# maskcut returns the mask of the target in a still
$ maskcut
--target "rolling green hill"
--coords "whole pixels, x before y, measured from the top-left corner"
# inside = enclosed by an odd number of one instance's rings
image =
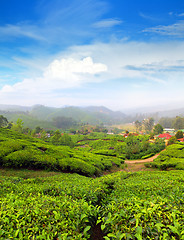
[[[56,146],[34,138],[6,129],[0,128],[0,166],[4,167],[15,168],[41,169],[45,169],[64,172],[74,172],[79,173],[83,175],[90,176],[97,175],[101,174],[103,170],[111,169],[114,164],[120,166],[124,161],[124,160],[117,158],[106,156],[99,155],[97,156],[92,153],[84,152],[82,149],[76,150],[66,146]]]
[[[94,107],[96,106],[88,107],[73,107],[75,106],[60,108],[49,107],[41,105],[36,105],[32,107],[13,106],[5,105],[0,105],[0,114],[5,116],[10,121],[16,122],[17,119],[20,118],[24,121],[24,127],[35,128],[36,126],[40,126],[47,129],[55,129],[54,126],[55,126],[54,121],[56,118],[61,117],[70,119],[72,123],[79,124],[88,124],[95,125],[104,124],[109,125],[121,123],[125,122],[126,115],[120,112],[115,112],[107,108],[103,107]]]

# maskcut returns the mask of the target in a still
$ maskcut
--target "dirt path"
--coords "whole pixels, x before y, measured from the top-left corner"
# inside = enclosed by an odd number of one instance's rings
[[[127,164],[142,163],[151,162],[156,158],[158,157],[160,153],[157,154],[149,158],[142,160],[127,160],[126,159],[125,164]]]
[[[154,171],[154,169],[150,168],[146,168],[144,164],[144,163],[151,162],[160,155],[158,154],[155,155],[147,159],[141,160],[126,160],[125,163],[126,167],[121,171],[131,172],[144,171]]]
[[[149,158],[142,160],[143,159],[137,160],[125,160],[125,165],[124,169],[121,169],[114,166],[113,169],[109,170],[109,171],[107,170],[102,174],[106,175],[114,172],[121,171],[131,172],[146,171],[155,171],[155,169],[153,168],[146,168],[144,164],[150,162],[151,162],[156,158],[158,157],[160,153],[157,154]],[[163,151],[166,149],[162,150]]]

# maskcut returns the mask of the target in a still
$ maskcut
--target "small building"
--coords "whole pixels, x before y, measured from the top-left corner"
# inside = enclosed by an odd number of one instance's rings
[[[174,133],[175,131],[175,129],[169,128],[165,128],[163,129],[164,133]]]
[[[180,142],[184,142],[184,138],[179,138],[181,139],[176,139]]]
[[[168,140],[173,136],[168,133],[164,133],[159,135],[158,134],[158,138],[162,138],[163,139]]]

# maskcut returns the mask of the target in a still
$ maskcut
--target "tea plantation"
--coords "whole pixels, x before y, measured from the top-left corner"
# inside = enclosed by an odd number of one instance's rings
[[[115,173],[98,177],[102,173],[104,169],[110,169],[113,164],[121,165],[123,159],[113,156],[108,156],[61,146],[57,146],[4,129],[0,129],[0,239],[63,240],[73,239],[96,240],[130,239],[147,240],[147,239],[184,240],[184,171],[180,170],[165,171],[125,172],[120,171]],[[168,151],[173,151],[170,147],[167,150],[162,152],[161,156]]]
[[[4,167],[15,168],[41,169],[58,171],[67,172],[75,172],[87,176],[100,175],[102,171],[110,169],[114,165],[120,167],[124,160],[117,157],[108,156],[100,155],[96,155],[92,153],[81,150],[83,149],[76,150],[71,148],[67,146],[55,146],[51,143],[47,143],[38,139],[32,138],[22,134],[19,134],[10,130],[0,128],[0,166]]]
[[[174,144],[167,147],[165,151],[162,151],[158,157],[154,160],[154,162],[146,164],[147,167],[152,167],[157,168],[163,170],[169,169],[170,168],[175,169],[184,170],[184,144],[182,143],[176,143],[178,144]]]
[[[156,139],[154,142],[150,142],[149,139],[149,135],[137,135],[139,136],[130,135],[126,138],[120,135],[111,135],[111,136],[104,134],[95,134],[93,133],[88,136],[73,136],[73,140],[75,140],[78,146],[80,146],[84,147],[82,151],[87,151],[93,153],[97,155],[111,156],[115,156],[119,158],[132,160],[133,159],[144,159],[154,155],[155,154],[159,152],[165,148],[165,144],[164,140],[160,139]]]
[[[174,239],[184,239],[184,171],[173,171],[171,172],[154,172],[126,173],[120,172],[94,179],[74,174],[63,173],[50,177],[39,177],[26,179],[19,177],[14,177],[0,176],[0,207],[1,211],[0,224],[0,239]]]

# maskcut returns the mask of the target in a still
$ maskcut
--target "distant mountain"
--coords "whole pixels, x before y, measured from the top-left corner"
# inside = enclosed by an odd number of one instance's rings
[[[98,118],[103,121],[106,121],[108,119],[109,121],[120,122],[124,122],[126,115],[123,113],[119,111],[113,111],[103,106],[90,106],[88,107],[82,108],[86,111],[92,114],[97,118]]]
[[[55,118],[60,117],[72,118],[75,122],[82,123],[86,123],[90,124],[95,125],[103,123],[103,124],[108,125],[131,122],[138,120],[143,120],[144,118],[153,117],[157,121],[162,117],[169,117],[184,116],[184,108],[180,108],[171,110],[168,110],[168,106],[163,111],[164,106],[153,107],[147,108],[137,109],[137,111],[131,112],[131,110],[125,114],[120,111],[115,111],[111,110],[106,107],[102,106],[93,106],[83,107],[67,106],[59,108],[54,107],[50,107],[42,105],[38,105],[27,107],[28,106],[10,105],[0,104],[0,115],[6,116],[10,121],[14,121],[18,116],[22,117],[25,121],[25,125],[33,126],[40,121],[45,121],[47,126],[47,122],[50,122],[49,125]]]
[[[9,111],[19,112],[23,112],[30,111],[32,107],[24,106],[14,105],[10,105],[0,104],[0,110]]]
[[[113,111],[103,106],[87,106],[89,107],[85,107],[81,108],[83,107],[80,108],[90,112],[100,112],[106,114],[112,113]]]
[[[126,115],[120,112],[115,112],[105,107],[94,107],[96,106],[81,108],[83,107],[72,107],[58,108],[54,108],[43,106],[39,105],[41,106],[34,106],[30,112],[30,115],[39,119],[44,119],[48,121],[52,121],[54,118],[59,117],[66,117],[71,118],[78,122],[84,123],[95,124],[101,124],[99,123],[108,124],[113,124],[118,122],[116,121],[123,121]]]
[[[35,105],[35,107],[34,105],[30,111],[29,110],[29,115],[33,117],[35,117],[41,120],[50,120],[47,118],[49,118],[48,116],[56,111],[56,108],[52,107],[47,107],[43,105]]]
[[[10,121],[16,121],[15,118],[19,117],[24,119],[25,121],[25,125],[27,126],[31,126],[35,125],[37,121],[46,121],[51,123],[55,118],[60,117],[70,118],[79,123],[86,123],[94,125],[101,124],[101,123],[109,125],[112,124],[120,123],[124,122],[126,115],[121,112],[115,111],[113,111],[105,107],[101,106],[79,107],[69,106],[61,108],[49,107],[42,105],[37,105],[30,107],[19,106],[13,105],[2,105],[1,103],[0,108],[0,114],[5,115],[8,119]],[[32,125],[31,123],[31,118],[33,123]]]
[[[156,123],[160,118],[165,117],[173,118],[177,116],[184,116],[184,108],[180,108],[171,110],[165,109],[167,110],[156,109],[156,107],[151,110],[150,108],[148,112],[144,109],[143,111],[126,114],[120,111],[115,111],[111,110],[106,107],[102,106],[93,106],[83,107],[67,106],[59,108],[40,105],[30,106],[32,107],[13,105],[8,105],[0,104],[0,115],[4,115],[10,121],[16,122],[18,118],[22,119],[24,123],[24,127],[35,128],[37,125],[46,129],[56,129],[56,122],[63,122],[66,126],[67,121],[69,125],[74,124],[83,124],[97,125],[101,124],[108,125],[112,125],[133,122],[137,120],[141,121],[146,118],[153,117]],[[67,128],[64,124],[62,128]]]

